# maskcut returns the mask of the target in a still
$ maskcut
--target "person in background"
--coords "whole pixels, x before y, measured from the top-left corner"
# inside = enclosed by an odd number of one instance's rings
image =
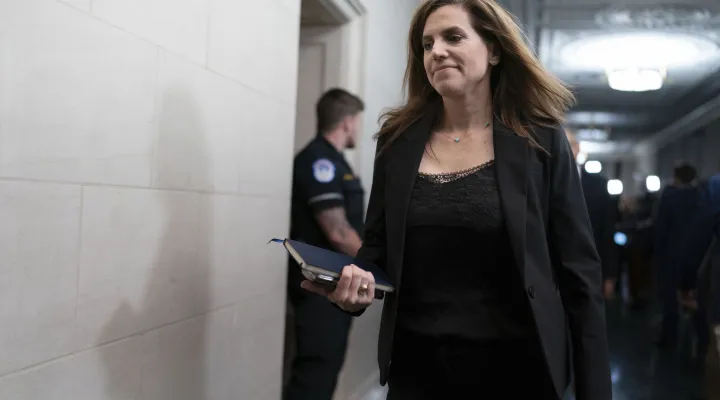
[[[618,219],[617,230],[626,234],[627,241],[624,245],[617,248],[619,256],[619,271],[624,268],[627,272],[627,282],[629,294],[628,305],[634,308],[642,308],[647,305],[651,296],[653,279],[652,254],[652,236],[650,232],[652,228],[652,212],[642,211],[642,203],[637,196],[623,195],[620,199],[618,209]]]
[[[398,288],[385,297],[378,347],[380,382],[389,384],[388,400],[517,398],[552,400],[565,396],[573,370],[577,400],[608,400],[612,398],[601,267],[575,161],[562,126],[565,113],[575,98],[564,84],[541,66],[513,17],[494,0],[427,0],[417,9],[411,23],[405,84],[408,91],[405,103],[385,114],[378,141],[363,244],[357,258],[383,268]],[[348,265],[333,291],[305,280],[302,287],[324,296],[351,315],[359,316],[374,300],[374,276],[356,266]]]
[[[364,191],[358,176],[354,173],[343,155],[343,150],[354,148],[357,140],[360,116],[365,106],[360,98],[342,89],[335,88],[325,92],[316,104],[317,128],[317,137],[298,153],[294,161],[291,214],[291,239],[354,256],[360,248],[364,214]],[[295,355],[291,362],[289,381],[284,392],[284,400],[331,400],[344,359],[352,317],[326,302],[324,298],[301,289],[300,285],[304,278],[300,269],[289,259],[288,286],[288,296],[293,309],[294,329],[294,343]]]
[[[680,163],[675,167],[673,184],[666,187],[661,196],[653,225],[654,235],[654,250],[655,266],[660,297],[663,304],[663,312],[660,336],[657,343],[660,348],[672,348],[676,345],[679,325],[679,307],[677,299],[677,294],[681,273],[679,268],[683,241],[691,218],[697,210],[702,195],[695,184],[697,174],[695,168],[687,163]]]
[[[598,252],[602,261],[603,279],[603,292],[607,299],[615,293],[618,271],[618,261],[616,247],[614,242],[615,226],[617,219],[617,201],[609,193],[607,189],[608,180],[601,175],[588,173],[578,164],[584,196],[593,231],[593,235]],[[573,131],[566,129],[566,134],[571,146],[574,157],[576,161],[580,152],[580,146],[576,136]]]
[[[710,178],[704,186],[702,203],[687,230],[688,234],[684,239],[682,255],[679,259],[682,275],[679,293],[680,303],[687,308],[695,309],[698,354],[706,354],[705,365],[705,398],[708,400],[720,398],[720,173]]]

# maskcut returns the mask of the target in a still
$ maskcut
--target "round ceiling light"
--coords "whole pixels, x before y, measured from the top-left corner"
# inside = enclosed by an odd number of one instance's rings
[[[623,69],[633,68],[638,69],[660,69],[677,67],[694,66],[717,55],[718,47],[713,41],[693,35],[680,33],[641,32],[631,33],[600,35],[579,39],[568,44],[561,51],[561,58],[564,66],[573,68],[594,70]]]
[[[607,182],[607,190],[610,195],[619,195],[623,193],[623,184],[621,180],[616,179],[612,179]]]
[[[656,192],[660,190],[661,188],[661,181],[659,177],[657,176],[651,175],[646,177],[646,187],[649,192]]]
[[[600,173],[602,170],[602,163],[596,160],[590,160],[585,162],[584,167],[585,165],[585,170],[589,173]]]

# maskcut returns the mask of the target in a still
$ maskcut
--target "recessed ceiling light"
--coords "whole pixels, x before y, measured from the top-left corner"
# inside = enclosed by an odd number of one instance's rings
[[[600,173],[602,170],[602,165],[599,161],[593,160],[589,160],[591,161],[587,161],[584,165],[585,169],[588,173]]]
[[[623,182],[617,179],[612,179],[608,181],[607,186],[607,190],[610,195],[619,195],[623,193]]]
[[[649,192],[656,192],[660,190],[661,188],[661,182],[658,176],[652,175],[651,175],[646,178],[646,187]]]

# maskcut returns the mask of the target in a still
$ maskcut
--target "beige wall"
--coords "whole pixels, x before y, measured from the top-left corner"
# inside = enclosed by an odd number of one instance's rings
[[[0,400],[118,400],[279,399],[284,315],[285,255],[280,248],[265,245],[269,237],[286,235],[288,223],[300,0],[247,1],[221,0],[0,0]]]
[[[245,1],[229,0],[0,0],[0,321],[0,400],[129,399],[138,400],[279,399],[283,348],[285,253],[265,244],[270,237],[285,236],[288,228],[291,167],[293,149],[300,0]],[[399,103],[407,25],[418,0],[363,0],[368,14],[346,27],[342,42],[353,46],[341,84],[362,95],[367,103],[362,144],[351,157],[370,189],[377,115],[382,108]],[[356,322],[338,392],[339,399],[361,398],[365,390],[377,382],[376,349],[380,303]]]
[[[363,53],[364,76],[361,90],[367,105],[363,123],[364,129],[363,141],[360,146],[359,165],[368,192],[371,182],[375,149],[375,143],[372,138],[379,128],[378,121],[381,112],[389,107],[397,106],[403,99],[401,86],[407,60],[407,39],[410,21],[414,11],[422,1],[418,0],[394,0],[390,1],[364,0],[368,11],[365,20],[365,49]]]

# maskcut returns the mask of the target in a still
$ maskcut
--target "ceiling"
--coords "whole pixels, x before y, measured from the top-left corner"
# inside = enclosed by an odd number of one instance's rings
[[[301,27],[323,27],[343,25],[351,20],[364,14],[366,10],[361,0],[301,0]]]
[[[337,18],[329,11],[327,6],[318,0],[303,0],[301,3],[301,25],[306,26],[318,26],[337,25]]]
[[[572,86],[578,98],[578,104],[569,115],[569,123],[577,128],[593,127],[607,131],[612,142],[634,142],[646,139],[714,98],[720,95],[720,0],[498,0],[525,24],[530,39],[536,44],[539,56],[545,66]],[[605,66],[610,55],[617,55],[619,60],[661,58],[666,65],[664,86],[658,90],[642,92],[626,92],[610,89]],[[649,34],[666,35],[657,51],[646,46],[628,47],[629,37]],[[700,55],[687,53],[673,45],[681,35],[683,40],[693,40],[700,51]],[[602,52],[597,51],[592,42],[618,37],[617,43],[605,44]]]

